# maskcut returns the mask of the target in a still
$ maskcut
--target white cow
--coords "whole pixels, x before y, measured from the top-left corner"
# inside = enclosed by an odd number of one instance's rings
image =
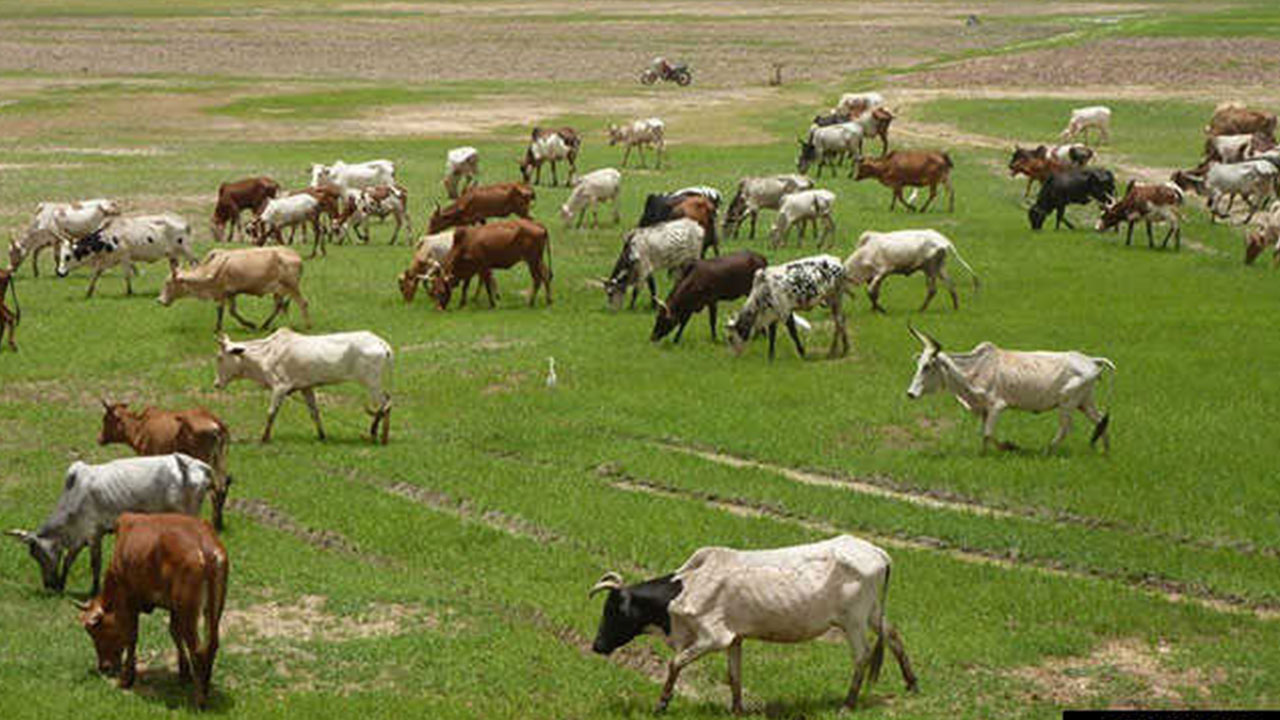
[[[618,199],[620,193],[621,173],[615,168],[603,168],[579,177],[573,181],[573,188],[565,204],[561,205],[561,215],[566,224],[570,223],[575,213],[578,215],[577,227],[581,227],[588,209],[593,213],[593,227],[598,227],[598,205],[603,202],[609,202],[612,206],[615,225],[620,223]]]
[[[950,239],[934,229],[910,229],[891,232],[865,231],[859,238],[856,250],[846,259],[844,265],[850,285],[867,284],[867,293],[874,310],[886,312],[879,302],[880,286],[889,275],[909,276],[921,270],[926,274],[927,294],[920,311],[926,310],[936,293],[938,277],[945,282],[952,299],[954,308],[958,310],[958,298],[954,282],[945,270],[945,261],[948,253],[952,254],[971,275],[976,293],[979,283],[978,276],[961,256]]]
[[[565,184],[571,184],[576,170],[576,148],[569,139],[554,131],[535,128],[520,167],[524,183],[540,184],[541,170],[543,163],[550,163],[553,180],[552,185],[558,184],[558,162],[569,162],[570,171]]]
[[[191,233],[189,223],[180,216],[170,213],[163,214],[112,218],[98,230],[79,240],[63,242],[59,249],[57,273],[58,277],[66,277],[72,269],[84,265],[92,267],[94,272],[85,297],[92,297],[96,283],[103,272],[117,265],[123,265],[127,294],[132,294],[131,279],[135,272],[134,263],[152,263],[166,257],[171,267],[176,267],[181,259],[193,265],[197,260],[191,248]]]
[[[653,148],[656,154],[656,167],[660,168],[665,145],[665,124],[660,118],[653,117],[645,119],[639,119],[621,126],[611,124],[608,129],[610,146],[623,143],[626,147],[621,164],[625,167],[631,151],[634,147],[639,155],[641,166],[645,166],[644,150],[647,146]]]
[[[262,435],[262,442],[269,442],[273,423],[281,405],[287,396],[295,392],[302,392],[321,441],[325,438],[314,391],[315,387],[351,381],[359,382],[367,389],[372,408],[367,410],[373,417],[369,435],[377,443],[380,429],[382,445],[388,441],[391,400],[389,390],[393,356],[391,345],[371,332],[363,331],[321,335],[303,335],[283,327],[264,339],[233,342],[224,334],[220,335],[215,388],[222,389],[234,379],[247,378],[271,390],[271,398],[267,422]]]
[[[1099,142],[1108,142],[1112,111],[1107,106],[1091,106],[1071,110],[1071,117],[1067,126],[1061,134],[1061,139],[1070,140],[1082,134],[1086,145],[1088,144],[1088,129],[1095,129],[1100,135]]]
[[[180,513],[197,516],[205,496],[214,486],[214,470],[204,462],[181,453],[127,458],[97,465],[76,461],[68,469],[62,493],[54,510],[35,533],[12,529],[6,533],[26,543],[31,556],[39,563],[45,588],[59,592],[64,588],[67,575],[79,552],[86,546],[90,547],[93,578],[92,595],[98,592],[101,567],[101,543],[103,536],[113,531],[117,517],[122,513]]]
[[[823,227],[817,239],[817,247],[822,247],[827,239],[834,237],[835,227],[832,212],[836,196],[831,190],[815,189],[792,193],[784,196],[771,231],[771,247],[777,248],[784,242],[792,226],[799,225],[798,240],[802,244],[803,234],[803,224],[811,222],[816,228],[819,221]]]
[[[394,218],[396,226],[388,244],[395,244],[402,227],[407,224],[412,233],[412,222],[407,210],[408,200],[407,191],[400,185],[394,186],[378,186],[343,190],[339,219],[335,222],[344,236],[348,229],[354,231],[357,237],[367,244],[370,238],[368,224],[371,217],[384,221],[389,216]]]
[[[837,163],[846,157],[852,160],[849,177],[853,176],[857,163],[861,158],[864,134],[863,125],[853,122],[820,127],[816,126],[811,127],[806,140],[797,140],[800,148],[797,161],[797,172],[805,174],[813,163],[817,163],[816,177],[820,177],[824,166]]]
[[[992,442],[1002,449],[1015,449],[1012,444],[998,442],[995,437],[996,424],[1002,411],[1010,408],[1038,413],[1057,409],[1060,420],[1059,427],[1047,450],[1052,451],[1071,429],[1072,410],[1080,410],[1095,424],[1090,445],[1102,438],[1105,448],[1109,450],[1109,414],[1100,413],[1093,400],[1094,388],[1105,369],[1115,370],[1115,364],[1107,358],[1089,356],[1079,352],[1015,351],[1002,349],[989,342],[981,343],[968,353],[950,354],[942,351],[942,346],[930,336],[911,329],[912,333],[924,346],[918,359],[916,372],[906,393],[911,400],[941,390],[952,392],[963,407],[983,419],[983,450]]]
[[[450,149],[447,154],[445,175],[442,182],[450,199],[457,199],[461,193],[474,184],[479,172],[478,164],[479,156],[476,148],[469,146]]]
[[[1250,211],[1244,222],[1249,222],[1257,211],[1266,207],[1268,201],[1276,195],[1276,189],[1280,176],[1276,163],[1268,159],[1257,159],[1232,164],[1212,163],[1202,175],[1180,171],[1174,173],[1173,181],[1181,190],[1192,190],[1206,197],[1212,220],[1227,216],[1234,204],[1236,196],[1244,197]],[[1224,196],[1229,200],[1225,210],[1220,210],[1220,201]]]
[[[633,287],[630,307],[634,308],[640,282],[647,283],[651,296],[651,306],[656,306],[656,284],[652,276],[659,270],[679,271],[699,259],[705,234],[703,228],[693,219],[683,218],[636,229],[626,232],[622,249],[610,276],[603,284],[610,307],[616,310],[620,307],[628,287]]]
[[[102,198],[98,198],[70,203],[47,202],[38,204],[34,218],[22,235],[13,237],[9,249],[10,269],[16,271],[27,255],[33,255],[33,275],[38,277],[38,255],[45,247],[54,247],[56,259],[58,245],[67,240],[78,240],[99,229],[108,218],[120,215],[120,206],[114,201]]]
[[[806,176],[797,174],[781,174],[767,177],[747,177],[740,180],[737,190],[727,210],[723,229],[725,233],[735,238],[743,221],[749,216],[751,220],[750,238],[754,239],[758,214],[760,209],[769,209],[776,210],[780,208],[783,195],[813,188],[813,181]]]
[[[768,642],[796,643],[817,639],[835,628],[843,632],[853,655],[854,670],[844,707],[854,709],[865,676],[870,684],[878,680],[886,642],[896,658],[909,692],[917,686],[900,634],[885,615],[892,558],[878,546],[845,534],[819,542],[767,550],[744,551],[723,547],[701,547],[673,574],[626,587],[619,573],[607,572],[589,593],[608,592],[593,650],[606,656],[644,632],[658,633],[676,653],[668,665],[667,677],[656,709],[661,713],[669,704],[681,670],[709,652],[727,652],[733,714],[741,714],[741,652],[744,639],[756,639]]]
[[[394,163],[390,160],[381,159],[355,164],[347,164],[340,160],[329,166],[313,164],[311,170],[311,187],[318,187],[327,182],[343,188],[360,188],[379,185],[392,185],[396,183]]]
[[[310,257],[315,257],[319,251],[327,254],[319,222],[321,202],[318,198],[308,192],[269,199],[260,214],[246,226],[245,231],[259,246],[263,245],[273,236],[280,245],[285,243],[281,231],[287,228],[290,232],[288,241],[291,245],[297,228],[302,227],[304,241],[306,236],[306,229],[309,223],[314,238],[313,249]]]
[[[866,92],[862,93],[847,93],[842,95],[835,111],[853,118],[861,116],[870,111],[885,104],[885,98],[879,92]]]

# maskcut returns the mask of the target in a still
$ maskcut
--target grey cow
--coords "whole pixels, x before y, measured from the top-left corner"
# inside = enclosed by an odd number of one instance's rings
[[[61,496],[54,510],[35,533],[12,529],[6,533],[22,541],[40,566],[45,589],[62,592],[70,568],[79,553],[86,545],[90,546],[93,577],[91,594],[97,595],[101,571],[101,542],[104,535],[113,531],[117,517],[122,513],[180,513],[198,516],[203,499],[213,486],[214,470],[206,463],[181,453],[168,455],[127,458],[93,466],[77,460],[69,467]]]

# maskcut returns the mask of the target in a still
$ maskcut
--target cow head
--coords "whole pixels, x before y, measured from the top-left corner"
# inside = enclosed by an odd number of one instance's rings
[[[769,302],[766,298],[767,288],[764,281],[765,269],[759,269],[754,273],[752,290],[739,313],[729,318],[727,324],[727,337],[731,348],[736,355],[741,354],[746,344],[753,336],[762,322],[762,307]]]
[[[98,439],[99,445],[105,445],[110,443],[127,442],[127,435],[125,423],[129,407],[127,403],[109,403],[105,400],[100,400],[104,410],[102,429]]]
[[[10,270],[16,270],[24,259],[25,252],[21,243],[16,236],[11,236],[11,240],[8,248],[9,262]]]
[[[428,225],[428,234],[434,234],[461,223],[463,216],[463,212],[459,201],[442,208],[437,203],[435,209],[429,218]]]
[[[232,342],[224,332],[218,336],[219,350],[216,366],[216,373],[214,387],[219,390],[224,389],[228,383],[243,376],[245,360],[246,346],[242,344]]]
[[[659,299],[657,302],[658,306],[658,311],[656,315],[655,322],[650,338],[651,342],[657,342],[661,340],[673,330],[678,325],[681,318],[674,312],[670,308],[667,303]]]
[[[121,659],[128,640],[127,635],[121,626],[119,614],[106,608],[101,595],[77,606],[81,609],[80,622],[93,641],[97,657],[99,672],[113,674],[119,672],[121,665]]]
[[[416,294],[420,282],[421,276],[412,273],[407,269],[397,276],[397,281],[403,297],[406,303],[412,302]]]
[[[311,186],[318,186],[325,182],[329,181],[331,177],[331,168],[320,164],[313,164],[311,167]]]
[[[534,157],[532,148],[527,148],[526,152],[519,165],[522,177],[524,183],[530,183],[533,176],[533,170],[537,163]]]
[[[453,288],[456,283],[456,279],[451,273],[441,270],[440,272],[432,274],[430,278],[431,286],[430,294],[436,302],[438,309],[442,310],[446,310],[450,301]]]
[[[1119,224],[1127,219],[1126,205],[1120,201],[1109,203],[1105,206],[1095,226],[1096,231],[1101,232],[1111,229],[1118,231]]]
[[[935,392],[943,386],[943,370],[941,365],[940,354],[942,350],[941,344],[927,334],[920,332],[909,326],[909,330],[914,337],[922,343],[923,348],[917,360],[917,366],[915,374],[907,390],[907,396],[911,399],[917,399],[923,395]]]
[[[163,306],[170,306],[174,300],[187,296],[189,293],[189,288],[186,279],[182,277],[176,265],[171,265],[171,272],[164,284],[160,293],[157,298],[157,302]]]
[[[37,563],[41,570],[43,586],[48,590],[61,593],[66,579],[59,571],[59,566],[63,553],[63,549],[60,542],[54,537],[44,537],[35,533],[17,529],[7,531],[6,534],[24,543],[30,555]]]
[[[1042,229],[1044,222],[1048,215],[1048,211],[1037,204],[1028,209],[1028,216],[1031,228],[1038,231]]]
[[[799,149],[797,157],[797,172],[802,173],[806,173],[809,167],[816,159],[816,148],[812,140],[797,139]]]
[[[611,146],[615,145],[623,140],[623,131],[615,124],[610,124],[607,129],[609,140],[609,145]]]
[[[1035,157],[1034,151],[1016,145],[1008,165],[1011,176],[1015,176],[1020,173],[1025,172],[1026,164]]]
[[[589,598],[601,592],[608,592],[592,650],[599,654],[608,655],[640,635],[654,628],[668,634],[671,630],[670,616],[667,608],[670,602],[682,589],[682,581],[667,576],[633,586],[624,586],[621,575],[615,572],[608,572],[589,590]]]
[[[887,165],[888,160],[884,159],[867,158],[859,161],[856,169],[855,181],[860,181],[868,177],[877,178],[881,177]]]

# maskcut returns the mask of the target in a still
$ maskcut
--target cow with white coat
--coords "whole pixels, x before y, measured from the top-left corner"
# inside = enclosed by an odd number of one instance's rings
[[[660,168],[665,147],[665,124],[660,118],[653,117],[645,119],[639,119],[621,126],[611,124],[608,129],[610,147],[621,143],[626,147],[621,165],[625,167],[632,148],[636,149],[640,159],[640,166],[645,167],[644,149],[648,147],[653,149],[656,155],[656,167]]]
[[[804,223],[813,223],[817,237],[817,247],[821,248],[829,238],[834,240],[835,226],[832,214],[836,197],[832,191],[821,189],[815,189],[792,193],[783,197],[771,231],[771,247],[777,248],[785,241],[791,228],[798,225],[798,244],[803,242]],[[823,227],[818,230],[819,223]]]
[[[733,714],[742,714],[741,658],[744,639],[789,643],[812,641],[837,628],[842,632],[851,649],[854,669],[843,709],[854,710],[866,677],[869,686],[878,680],[886,643],[896,658],[909,692],[918,687],[900,634],[885,615],[892,559],[881,547],[845,534],[819,542],[766,550],[743,551],[724,547],[701,547],[674,573],[627,586],[618,572],[608,572],[590,589],[589,597],[604,591],[607,595],[592,651],[606,656],[645,632],[657,633],[676,653],[667,665],[667,676],[657,706],[657,712],[665,712],[682,669],[710,652],[726,652]]]
[[[746,342],[761,332],[767,331],[769,339],[769,361],[775,357],[776,331],[779,322],[784,322],[799,355],[804,358],[806,352],[797,332],[797,322],[806,325],[794,312],[821,306],[829,308],[835,328],[829,357],[848,354],[849,342],[842,306],[842,299],[847,287],[847,278],[844,266],[838,258],[830,255],[817,255],[766,268],[756,272],[751,291],[741,310],[728,321],[728,333],[730,344],[735,353],[741,353]]]
[[[1191,190],[1206,197],[1206,203],[1211,215],[1211,220],[1227,217],[1237,196],[1243,197],[1250,210],[1244,222],[1249,222],[1257,211],[1264,208],[1271,199],[1275,197],[1280,174],[1275,163],[1266,159],[1258,159],[1233,164],[1213,163],[1201,175],[1195,172],[1177,171],[1172,176],[1173,183],[1184,191]],[[1227,207],[1223,210],[1218,209],[1224,196],[1228,199]]]
[[[22,235],[12,237],[9,249],[10,269],[16,271],[26,257],[31,254],[33,275],[38,277],[38,258],[41,251],[49,247],[53,247],[56,262],[58,244],[71,240],[77,240],[87,236],[97,230],[109,219],[120,215],[120,207],[115,201],[101,198],[70,203],[48,202],[38,204],[34,218]]]
[[[448,150],[446,161],[446,172],[442,182],[450,199],[457,199],[463,192],[474,184],[479,173],[478,163],[479,155],[476,148],[469,146],[464,146]]]
[[[811,189],[814,182],[806,176],[797,174],[780,174],[780,175],[761,177],[748,177],[741,179],[726,212],[723,228],[724,233],[736,238],[743,222],[749,217],[751,221],[750,238],[754,239],[758,214],[761,209],[779,210],[784,195],[796,192]]]
[[[955,310],[959,306],[955,283],[946,272],[945,263],[948,254],[952,254],[971,275],[975,292],[979,286],[978,276],[961,256],[950,239],[934,229],[910,229],[891,232],[865,231],[859,238],[856,250],[846,259],[844,265],[850,286],[867,284],[867,294],[874,311],[886,312],[879,300],[881,284],[891,275],[909,276],[922,270],[926,276],[927,293],[919,312],[926,310],[937,291],[937,282],[940,277],[947,286]]]
[[[162,259],[168,259],[170,267],[176,267],[181,259],[193,265],[197,260],[191,248],[191,232],[189,223],[177,214],[165,213],[156,215],[112,218],[98,230],[79,240],[63,243],[59,249],[57,273],[58,277],[66,277],[71,270],[82,265],[89,265],[94,272],[85,297],[92,297],[98,280],[103,271],[122,264],[127,294],[132,294],[132,279],[135,263],[152,263]]]
[[[282,230],[289,229],[289,242],[291,245],[297,228],[302,227],[304,241],[306,234],[306,228],[310,226],[314,239],[313,249],[309,257],[314,257],[320,252],[327,254],[320,225],[321,201],[315,196],[307,192],[270,199],[258,216],[247,225],[245,230],[258,246],[262,246],[273,236],[280,245],[285,243]]]
[[[1098,133],[1100,142],[1108,142],[1112,112],[1107,106],[1091,106],[1087,107],[1072,109],[1068,125],[1062,132],[1060,136],[1064,141],[1073,139],[1082,135],[1084,143],[1088,146],[1089,138],[1088,131],[1092,129]]]
[[[101,571],[102,537],[113,531],[117,517],[123,513],[181,513],[198,517],[204,496],[214,488],[214,470],[206,463],[181,453],[127,458],[97,465],[76,461],[68,469],[62,493],[54,510],[36,531],[10,530],[6,533],[23,542],[40,567],[44,586],[47,590],[62,592],[69,571],[80,551],[88,546],[91,552],[92,594],[98,593]]]
[[[616,310],[620,308],[628,287],[632,288],[630,307],[634,309],[640,282],[647,283],[651,298],[651,307],[657,307],[657,288],[652,274],[660,270],[680,271],[700,258],[704,237],[704,229],[692,219],[683,218],[648,227],[634,229],[626,233],[622,249],[611,274],[603,283],[610,307]]]
[[[364,243],[368,244],[370,237],[368,225],[370,220],[375,218],[383,222],[389,216],[395,220],[395,229],[388,244],[395,244],[403,226],[408,225],[408,231],[413,232],[411,219],[408,212],[408,193],[401,185],[379,186],[344,190],[340,203],[339,214],[335,221],[339,233],[345,236],[349,229]]]
[[[842,95],[834,111],[850,117],[856,117],[875,109],[881,107],[885,104],[885,98],[881,93],[872,91],[860,93],[846,93]]]
[[[388,441],[391,407],[390,385],[393,356],[391,345],[372,332],[362,331],[321,335],[303,335],[283,327],[264,339],[233,342],[224,334],[218,337],[219,349],[215,387],[221,391],[233,380],[246,378],[271,390],[268,416],[261,440],[269,443],[274,420],[284,400],[295,391],[302,394],[321,440],[326,439],[315,396],[315,387],[353,381],[362,384],[368,392],[371,407],[365,410],[373,417],[370,434],[372,440],[385,445]]]
[[[863,130],[861,125],[851,122],[821,127],[815,126],[810,129],[806,139],[797,141],[799,148],[797,160],[797,172],[803,174],[816,162],[817,168],[816,177],[821,177],[822,170],[825,166],[837,164],[846,157],[852,159],[849,176],[851,177],[862,154]]]
[[[560,208],[560,213],[566,225],[570,224],[575,214],[578,216],[576,226],[581,228],[588,208],[593,213],[593,227],[598,227],[598,207],[600,203],[608,202],[612,205],[614,224],[620,224],[618,204],[621,182],[621,173],[615,168],[603,168],[578,177],[572,182],[573,188],[567,200]]]
[[[1071,429],[1073,411],[1080,410],[1094,423],[1090,446],[1102,439],[1105,449],[1109,449],[1109,415],[1099,411],[1094,402],[1094,389],[1105,369],[1115,370],[1115,364],[1107,358],[1090,356],[1079,352],[1015,351],[1002,349],[989,342],[981,343],[968,353],[945,353],[939,341],[912,328],[911,333],[924,345],[906,395],[911,399],[943,390],[952,393],[964,408],[983,420],[983,451],[991,443],[1003,450],[1017,449],[1012,443],[1000,442],[995,437],[996,423],[1004,409],[1015,409],[1036,413],[1058,410],[1059,428],[1046,450],[1051,453]]]
[[[347,189],[396,184],[395,165],[391,160],[379,159],[356,164],[347,164],[340,160],[329,166],[314,163],[311,168],[311,187],[318,187],[326,183],[331,183],[343,189]]]
[[[547,131],[535,128],[524,156],[520,163],[520,169],[524,183],[537,185],[541,183],[541,169],[544,163],[550,163],[552,176],[552,187],[558,184],[557,166],[561,162],[567,162],[570,168],[566,180],[566,185],[571,184],[576,170],[576,153],[577,147],[574,143],[575,138],[567,138],[558,131]]]

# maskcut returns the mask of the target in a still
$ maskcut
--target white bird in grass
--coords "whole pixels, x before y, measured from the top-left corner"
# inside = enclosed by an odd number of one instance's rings
[[[554,357],[549,357],[549,369],[546,380],[546,387],[549,389],[554,389],[557,385],[557,377],[555,367],[555,361]]]

